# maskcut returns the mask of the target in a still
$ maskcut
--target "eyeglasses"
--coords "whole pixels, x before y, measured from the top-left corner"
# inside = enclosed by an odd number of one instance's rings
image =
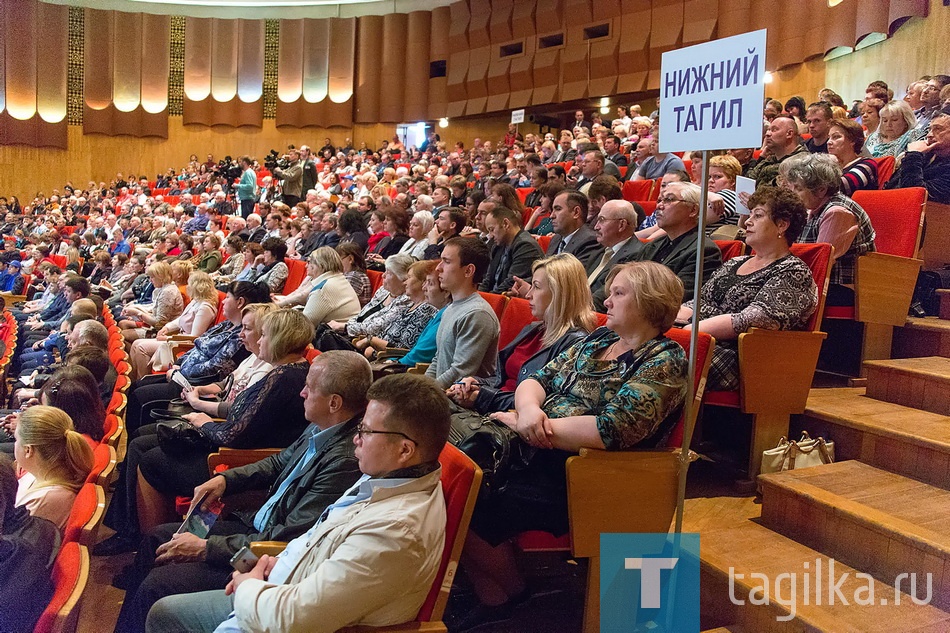
[[[677,202],[682,202],[692,204],[688,201],[671,196],[668,195],[658,199],[658,202],[661,202],[665,204],[669,204]]]
[[[364,435],[380,434],[385,435],[398,435],[418,445],[417,441],[402,432],[388,431],[373,430],[366,427],[361,423],[357,427],[357,434],[362,441]]]

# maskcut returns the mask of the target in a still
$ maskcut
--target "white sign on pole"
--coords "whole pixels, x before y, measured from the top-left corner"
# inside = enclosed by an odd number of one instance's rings
[[[766,33],[764,29],[668,52],[662,54],[660,90],[660,152],[758,147],[762,145]]]
[[[519,124],[524,122],[525,118],[525,109],[519,109],[517,110],[513,110],[511,114],[511,124]]]

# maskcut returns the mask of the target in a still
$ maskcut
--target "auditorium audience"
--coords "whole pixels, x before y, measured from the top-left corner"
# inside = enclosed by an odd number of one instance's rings
[[[122,318],[118,323],[128,346],[138,339],[147,338],[156,328],[161,329],[168,322],[178,318],[183,313],[183,296],[171,275],[171,267],[163,262],[156,262],[148,267],[146,272],[149,281],[154,288],[149,304],[136,303],[128,304],[122,310]]]
[[[406,281],[413,258],[407,255],[395,255],[386,260],[386,271],[383,275],[383,282],[373,297],[357,315],[348,320],[329,320],[328,325],[331,329],[348,337],[378,336],[394,321],[400,318],[410,305],[412,300],[406,295]]]
[[[923,187],[928,190],[929,200],[950,205],[950,115],[940,114],[931,120],[926,138],[910,143],[899,167],[887,184],[885,188]]]
[[[341,250],[348,251],[350,247],[341,244],[335,249],[328,246],[318,248],[310,257],[311,266],[316,275],[313,286],[306,299],[303,313],[315,327],[333,320],[346,322],[360,312],[360,304],[358,296],[351,283],[344,275],[345,264],[339,253]]]
[[[898,157],[904,153],[912,139],[912,132],[917,123],[914,113],[906,101],[889,101],[880,111],[880,123],[878,129],[868,136],[863,149],[873,157],[893,156]]]

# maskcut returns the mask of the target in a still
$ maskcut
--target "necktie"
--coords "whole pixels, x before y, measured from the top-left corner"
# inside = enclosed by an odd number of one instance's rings
[[[588,278],[589,285],[593,283],[607,266],[612,258],[614,253],[612,248],[606,248],[601,261]]]
[[[556,250],[556,254],[558,254],[558,255],[563,253],[566,247],[566,240],[562,237],[559,242]]]

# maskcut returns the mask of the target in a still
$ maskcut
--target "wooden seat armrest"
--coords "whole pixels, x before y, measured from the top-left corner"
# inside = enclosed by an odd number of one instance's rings
[[[741,410],[746,413],[773,413],[796,414],[803,413],[814,375],[822,342],[827,336],[825,332],[777,331],[753,328],[748,332],[741,334],[739,338],[740,394]]]
[[[380,361],[392,358],[400,358],[406,355],[410,350],[403,348],[388,348],[377,352],[375,359]]]
[[[167,337],[167,340],[174,342],[184,342],[193,341],[198,337],[194,336],[185,334],[177,333],[178,334],[173,334]]]
[[[857,259],[856,266],[855,303],[855,318],[859,321],[884,325],[901,326],[905,324],[920,268],[923,264],[923,260],[901,257],[875,252],[863,255]]]
[[[424,375],[431,363],[417,363],[415,366],[408,369],[406,373]]]
[[[180,340],[182,341],[170,340],[172,353],[175,358],[177,358],[182,354],[192,349],[195,345],[193,340]]]
[[[599,555],[601,533],[651,532],[664,533],[669,530],[676,506],[679,466],[679,449],[609,451],[586,448],[567,460],[567,478],[572,551],[576,557],[593,557]],[[618,506],[617,499],[624,499],[623,507]]]
[[[16,295],[4,292],[5,293],[0,293],[5,300],[7,304],[11,305],[18,302],[25,302],[27,299],[25,295]]]
[[[220,465],[225,465],[229,468],[235,468],[254,463],[280,452],[282,449],[276,448],[254,449],[231,449],[221,447],[218,452],[209,454],[208,459],[209,473],[214,476],[216,468]]]
[[[250,544],[251,552],[258,557],[265,555],[275,556],[281,553],[287,546],[287,542],[277,541],[255,541]]]

